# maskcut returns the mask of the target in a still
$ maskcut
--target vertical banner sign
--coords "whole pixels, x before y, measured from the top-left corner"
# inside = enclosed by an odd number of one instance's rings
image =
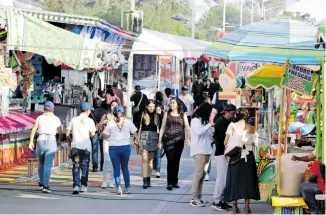
[[[284,76],[281,82],[281,85],[290,90],[300,93],[300,94],[311,95],[314,89],[317,80],[316,76],[312,74],[314,72],[313,71],[301,66],[293,65],[289,62],[287,62]]]

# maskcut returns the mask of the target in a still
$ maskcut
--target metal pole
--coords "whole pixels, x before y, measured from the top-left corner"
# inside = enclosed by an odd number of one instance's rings
[[[254,20],[254,0],[252,0],[251,3],[251,24],[253,24]]]
[[[226,0],[223,0],[223,32],[225,32],[226,20]]]
[[[268,93],[268,116],[267,120],[268,126],[267,125],[268,131],[268,138],[270,142],[272,140],[272,136],[273,120],[273,91],[275,90],[269,90]]]
[[[318,79],[316,86],[316,98],[317,102],[316,109],[316,142],[317,160],[321,153],[321,134],[320,129],[321,119],[320,114],[321,110],[320,107],[321,103],[320,98],[320,91],[321,87],[320,80],[321,82],[320,75],[318,75]]]
[[[128,63],[128,69],[127,90],[127,109],[126,114],[128,118],[130,118],[132,117],[131,110],[132,105],[129,98],[131,97],[133,89],[132,90],[133,80],[133,57],[134,59],[133,51],[131,51],[129,56]],[[133,20],[133,12],[135,9],[135,0],[130,0],[130,7],[132,22]]]
[[[243,23],[243,0],[240,0],[240,27],[242,27]]]
[[[192,7],[192,19],[191,17],[192,21],[191,19],[192,23],[192,34],[191,36],[194,40],[195,38],[195,27],[196,29],[195,22],[196,15],[195,4],[195,0],[193,0],[191,1]]]

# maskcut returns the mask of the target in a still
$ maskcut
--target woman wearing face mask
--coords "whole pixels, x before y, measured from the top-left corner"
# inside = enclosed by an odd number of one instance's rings
[[[143,188],[151,187],[151,183],[150,180],[153,168],[153,162],[157,148],[158,139],[159,123],[159,117],[155,109],[155,101],[151,99],[146,102],[146,108],[142,115],[140,127],[139,131],[140,141],[141,139],[140,147],[143,151],[140,151],[142,158],[142,164],[143,184]]]
[[[187,115],[183,113],[182,106],[179,100],[173,97],[170,101],[170,108],[168,112],[164,116],[160,132],[159,139],[158,148],[161,148],[162,144],[162,140],[163,142],[167,158],[167,189],[171,190],[174,188],[181,188],[178,184],[178,177],[180,161],[185,142],[188,146],[190,142],[190,130]]]
[[[124,108],[119,105],[114,108],[114,113],[115,119],[109,122],[103,132],[105,139],[108,139],[109,143],[109,153],[113,167],[115,183],[116,183],[117,191],[116,191],[118,195],[126,194],[130,194],[130,175],[128,167],[131,152],[130,139],[130,134],[134,134],[133,135],[135,139],[135,144],[139,145],[140,141],[137,133],[137,129],[133,123],[129,119],[125,118],[124,112]],[[120,172],[122,170],[124,180],[125,184],[125,188],[123,191],[121,187],[121,183]],[[143,150],[140,148],[141,152]]]
[[[113,172],[111,169],[110,180],[111,181],[107,181],[107,178],[110,164],[109,149],[109,141],[106,139],[104,139],[103,142],[103,155],[104,159],[103,170],[103,177],[102,188],[107,188],[108,185],[111,188],[115,187],[114,186],[113,181],[112,183],[113,177]],[[114,121],[115,118],[113,112],[115,107],[119,105],[118,104],[116,101],[112,101],[108,107],[108,111],[107,114],[104,115],[101,120],[99,124],[98,122],[97,128],[100,132],[104,129],[109,122]],[[103,138],[102,135],[101,133],[101,138]]]

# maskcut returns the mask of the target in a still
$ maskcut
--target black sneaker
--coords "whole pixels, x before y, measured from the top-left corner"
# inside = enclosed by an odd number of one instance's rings
[[[220,211],[226,211],[229,209],[221,202],[220,202],[217,204],[214,202],[211,207],[215,210]]]
[[[52,192],[50,188],[49,187],[49,186],[44,185],[42,191],[44,193],[51,193]]]
[[[226,208],[231,209],[232,207],[232,206],[226,203],[222,203]]]
[[[172,185],[168,185],[167,188],[167,190],[171,191],[172,189],[173,191],[173,186]]]
[[[171,186],[173,186],[173,188],[177,188],[177,189],[181,187],[177,184],[175,184]]]
[[[43,190],[44,184],[40,183],[39,184],[38,186],[39,190]]]

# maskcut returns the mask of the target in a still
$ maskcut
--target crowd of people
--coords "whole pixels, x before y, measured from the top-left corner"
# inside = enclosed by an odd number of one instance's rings
[[[174,97],[170,88],[164,89],[165,97],[162,92],[157,92],[154,99],[149,99],[141,90],[139,86],[135,86],[135,91],[130,100],[134,104],[132,109],[133,121],[126,118],[123,103],[123,94],[117,89],[109,86],[105,95],[105,99],[95,97],[93,106],[85,101],[81,105],[81,114],[71,120],[66,130],[66,138],[71,144],[71,159],[73,163],[73,194],[87,191],[89,164],[92,156],[92,172],[103,171],[103,179],[102,188],[110,187],[115,188],[118,195],[131,194],[130,176],[128,165],[131,154],[131,134],[138,153],[141,157],[141,166],[144,189],[150,188],[152,175],[160,179],[161,159],[165,155],[167,159],[167,190],[179,189],[179,171],[181,158],[185,145],[190,147],[190,156],[194,159],[195,167],[192,183],[192,197],[190,201],[190,206],[203,207],[209,203],[202,198],[203,182],[208,180],[213,156],[216,163],[216,178],[212,208],[219,211],[232,210],[233,213],[240,213],[237,202],[241,199],[245,199],[244,213],[251,213],[250,204],[251,199],[260,200],[256,164],[253,152],[258,144],[258,135],[255,128],[248,123],[250,113],[245,109],[239,109],[223,100],[219,100],[218,94],[222,91],[216,78],[213,83],[199,79],[193,84],[192,95],[186,87],[182,87],[180,97]],[[44,114],[38,117],[31,133],[30,148],[34,149],[34,137],[37,130],[39,135],[36,146],[39,162],[39,174],[40,178],[39,187],[45,192],[50,192],[49,183],[52,162],[54,158],[57,145],[55,135],[59,132],[59,143],[63,137],[60,120],[53,114],[54,106],[52,102],[46,102],[44,108]],[[225,150],[230,142],[236,136],[240,137],[242,148],[231,156],[225,156]],[[108,174],[111,163],[112,171],[108,181]],[[124,187],[121,183],[121,173],[125,182]],[[100,166],[98,162],[100,152]],[[227,203],[233,202],[232,206]]]

